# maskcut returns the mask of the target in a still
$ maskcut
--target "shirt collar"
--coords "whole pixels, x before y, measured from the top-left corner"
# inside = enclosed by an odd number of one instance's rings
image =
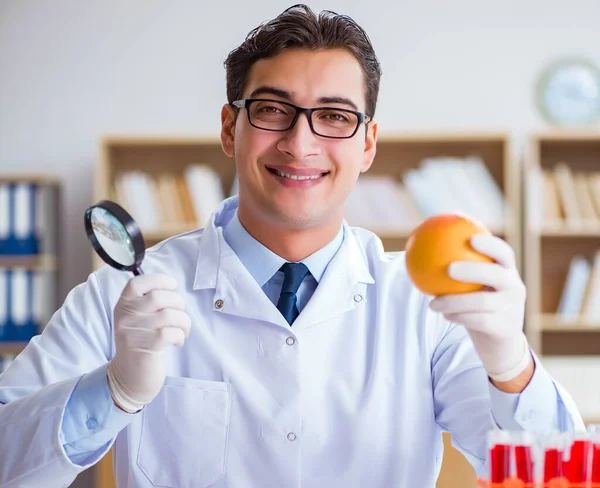
[[[261,287],[265,285],[286,261],[286,260],[274,253],[249,234],[240,221],[236,210],[230,221],[223,227],[223,236],[228,245],[232,248],[242,263]],[[328,265],[339,249],[344,239],[344,228],[342,225],[336,237],[325,246],[301,261],[305,264],[316,281],[320,281]]]

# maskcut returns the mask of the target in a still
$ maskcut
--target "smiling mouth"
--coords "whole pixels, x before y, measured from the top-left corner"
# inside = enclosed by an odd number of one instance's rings
[[[267,167],[268,171],[274,174],[283,178],[286,178],[294,180],[301,180],[299,181],[308,180],[317,180],[330,173],[328,171],[319,173],[312,175],[295,175],[286,173],[276,169]]]

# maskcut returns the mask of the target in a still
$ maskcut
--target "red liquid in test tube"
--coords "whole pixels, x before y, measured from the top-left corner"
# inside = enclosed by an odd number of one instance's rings
[[[532,449],[531,445],[515,445],[514,451],[516,470],[516,478],[526,483],[534,483],[534,469]]]
[[[561,449],[555,448],[547,448],[544,453],[544,483],[549,483],[552,479],[562,477],[562,461],[563,453]]]
[[[578,439],[580,440],[575,440],[571,448],[571,456],[569,462],[569,470],[566,477],[573,483],[583,483],[588,480],[589,470],[589,461],[591,452],[591,443],[587,440]]]
[[[496,430],[490,433],[488,437],[488,442],[490,458],[490,478],[489,480],[492,485],[505,483],[508,481],[519,483],[531,484],[535,481],[533,447],[533,439],[531,435],[524,432],[513,432]]]
[[[555,485],[561,479],[566,482],[565,478],[568,464],[565,460],[565,453],[569,453],[569,447],[571,443],[571,438],[569,434],[559,433],[556,433],[543,436],[543,478],[544,488],[549,483],[553,481]]]
[[[593,454],[591,479],[592,483],[600,484],[600,443],[594,442],[593,445]]]
[[[589,439],[592,445],[591,450],[591,455],[592,457],[590,469],[591,470],[590,477],[591,482],[595,485],[597,484],[600,485],[600,425],[594,424],[590,424],[587,429],[589,435]]]
[[[505,479],[508,479],[510,475],[510,464],[511,446],[507,444],[496,444],[490,448],[490,483],[503,483]]]

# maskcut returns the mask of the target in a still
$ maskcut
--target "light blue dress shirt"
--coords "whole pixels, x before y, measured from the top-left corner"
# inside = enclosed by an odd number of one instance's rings
[[[130,422],[130,415],[115,406],[109,391],[104,367],[83,376],[75,388],[66,406],[60,435],[66,453],[74,464],[85,465],[90,454],[105,449],[106,445]],[[271,301],[277,305],[283,282],[283,272],[278,270],[287,261],[271,251],[249,234],[240,222],[237,211],[223,230],[223,237]],[[342,244],[345,230],[340,226],[340,230],[331,242],[302,261],[309,268],[309,273],[301,285],[297,293],[297,306],[300,313],[314,292],[328,265]]]

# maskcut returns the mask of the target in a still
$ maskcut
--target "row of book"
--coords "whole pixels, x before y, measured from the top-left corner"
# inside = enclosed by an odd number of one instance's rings
[[[51,271],[30,270],[23,268],[0,268],[0,341],[27,341],[37,334],[41,332],[55,311],[56,297],[56,274]]]
[[[56,250],[56,238],[58,231],[56,224],[58,211],[57,204],[57,189],[55,185],[27,182],[0,182],[0,255],[20,255],[53,254]]]
[[[404,233],[411,230],[424,219],[441,213],[458,212],[467,214],[477,219],[490,228],[496,231],[504,228],[507,205],[502,190],[481,158],[477,157],[457,158],[444,157],[424,159],[418,167],[401,172],[395,177],[391,175],[362,175],[347,200],[345,217],[349,224],[366,228],[378,232],[395,232]]]
[[[582,319],[587,322],[600,325],[600,249],[591,260],[582,255],[575,255],[571,260],[567,275],[558,306],[557,315],[566,322]]]
[[[493,229],[502,229],[505,221],[506,204],[502,190],[480,157],[462,158],[434,158],[423,160],[419,166],[394,175],[362,175],[346,203],[346,218],[349,224],[383,232],[406,232],[413,228],[425,218],[443,212],[461,212],[471,215]],[[164,173],[153,175],[138,170],[120,173],[115,177],[114,190],[118,200],[132,215],[143,231],[177,227],[203,227],[225,197],[237,193],[237,178],[230,190],[226,192],[217,172],[207,164],[191,164],[182,174]]]
[[[166,172],[154,175],[138,170],[120,173],[115,177],[114,189],[118,202],[123,205],[137,222],[142,230],[156,231],[162,228],[175,226],[184,227],[204,227],[212,214],[227,196],[218,173],[207,164],[192,164],[181,174]]]
[[[541,224],[545,227],[550,228],[563,225],[571,229],[594,228],[600,227],[600,171],[583,172],[574,170],[564,162],[560,162],[551,168],[536,168],[533,173],[532,204],[533,208],[532,225],[537,228]]]

